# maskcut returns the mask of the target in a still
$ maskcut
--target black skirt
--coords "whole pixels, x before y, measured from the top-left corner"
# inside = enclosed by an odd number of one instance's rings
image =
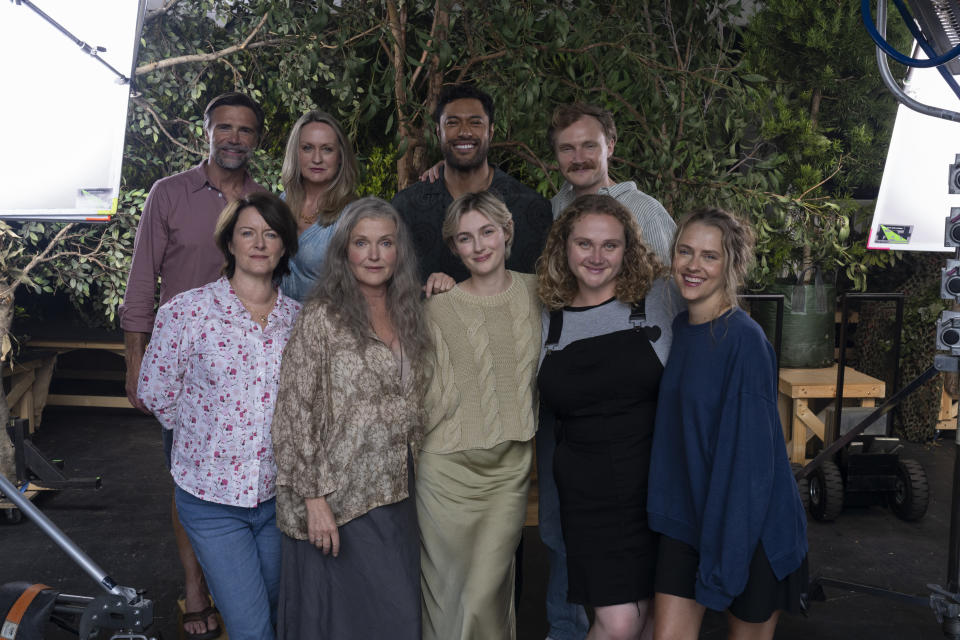
[[[743,591],[731,603],[728,609],[736,618],[749,623],[764,623],[777,611],[786,611],[790,613],[798,613],[805,609],[807,588],[809,583],[807,557],[803,559],[801,566],[782,580],[777,580],[761,543],[757,547],[751,561],[747,583]],[[695,587],[699,562],[699,553],[695,548],[668,536],[661,536],[656,576],[656,592],[695,600]]]
[[[339,527],[341,546],[339,556],[325,555],[310,542],[283,536],[282,565],[278,612],[278,640],[311,640],[329,638],[391,638],[399,640],[421,640],[419,539],[414,499],[408,498],[397,503],[379,507]]]

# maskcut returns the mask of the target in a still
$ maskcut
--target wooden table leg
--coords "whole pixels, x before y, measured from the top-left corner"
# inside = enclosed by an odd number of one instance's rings
[[[34,407],[33,406],[35,422],[31,422],[31,433],[40,426],[43,411],[46,405],[49,389],[57,359],[56,354],[45,359],[43,363],[36,371],[36,379],[34,385],[33,401]]]
[[[790,455],[791,462],[803,464],[806,457],[807,430],[800,418],[800,413],[804,408],[808,411],[806,399],[793,399],[793,410],[791,419],[792,449]]]

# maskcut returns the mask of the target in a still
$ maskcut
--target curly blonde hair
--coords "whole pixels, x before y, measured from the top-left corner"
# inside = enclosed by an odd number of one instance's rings
[[[569,266],[567,251],[567,243],[576,222],[587,214],[608,215],[619,221],[624,230],[625,246],[621,269],[616,278],[615,297],[622,302],[632,304],[645,296],[655,279],[665,274],[665,268],[654,252],[645,245],[638,225],[633,215],[611,196],[590,194],[578,197],[561,214],[551,228],[543,253],[537,261],[538,294],[543,304],[552,311],[570,305],[578,292],[579,284]]]

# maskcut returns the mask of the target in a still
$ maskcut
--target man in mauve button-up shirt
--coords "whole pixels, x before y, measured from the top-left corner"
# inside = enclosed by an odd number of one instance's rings
[[[247,167],[263,128],[263,112],[261,106],[243,93],[227,93],[212,99],[204,111],[204,127],[209,144],[208,158],[192,169],[157,181],[148,195],[138,227],[124,301],[119,310],[120,323],[124,333],[126,368],[126,394],[132,405],[147,413],[148,409],[137,397],[137,387],[141,365],[155,318],[157,282],[160,278],[160,305],[182,292],[213,282],[219,277],[224,258],[214,242],[214,229],[220,212],[232,200],[262,189],[248,174]],[[203,575],[185,532],[180,525],[174,505],[173,518],[178,550],[185,575],[186,612],[204,612],[184,621],[185,630],[192,634],[202,634],[215,629],[215,617],[206,610],[207,596]]]

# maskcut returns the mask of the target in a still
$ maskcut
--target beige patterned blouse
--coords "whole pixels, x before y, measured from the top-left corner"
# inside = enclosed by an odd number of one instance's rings
[[[305,306],[293,328],[280,368],[278,395],[272,425],[272,435],[277,467],[277,525],[284,533],[296,539],[307,539],[305,498],[326,496],[338,526],[381,506],[408,498],[407,444],[415,451],[422,437],[423,415],[418,371],[401,377],[401,367],[388,347],[376,338],[359,343],[324,304],[314,301]]]

